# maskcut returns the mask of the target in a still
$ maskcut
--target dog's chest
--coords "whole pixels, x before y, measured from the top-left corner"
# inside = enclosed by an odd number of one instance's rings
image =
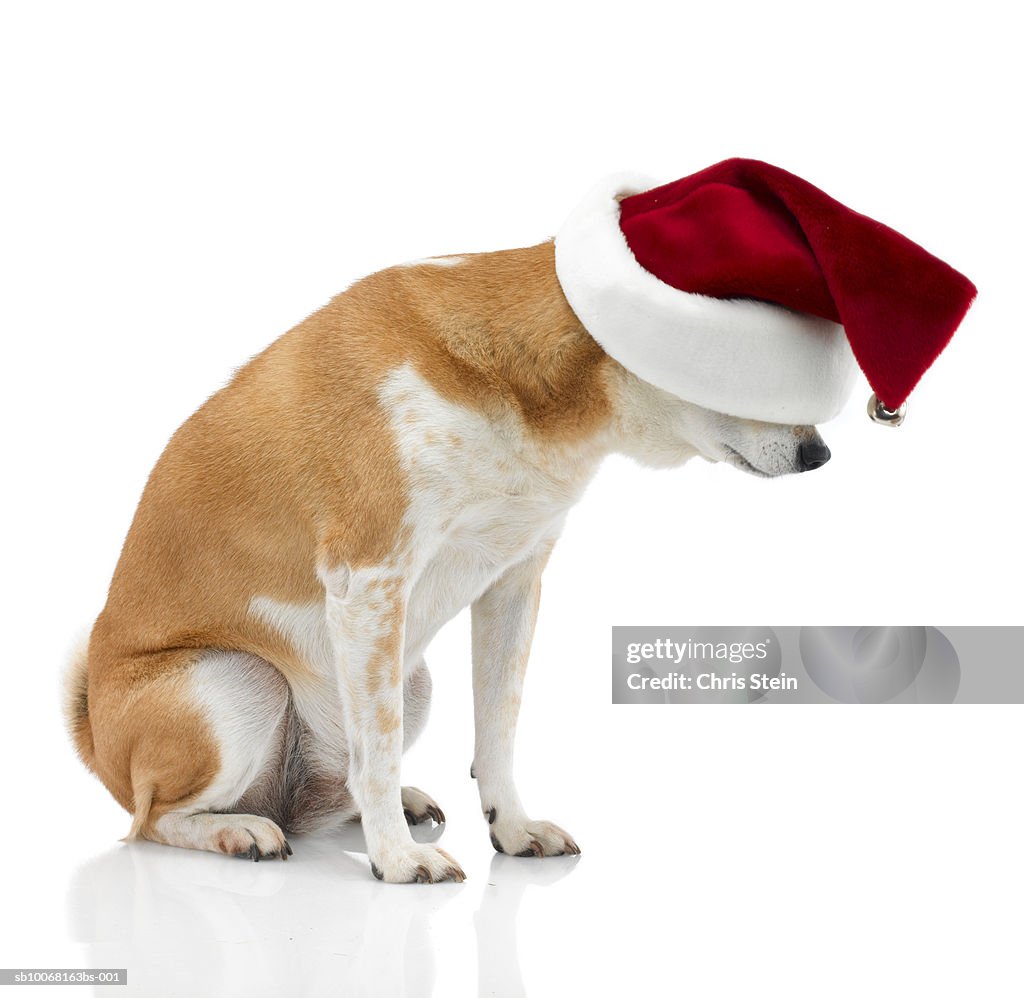
[[[417,655],[440,626],[477,598],[509,567],[525,558],[546,539],[558,536],[565,509],[542,496],[505,496],[479,497],[453,513],[450,523],[434,553],[416,579],[410,597],[407,620],[407,647],[409,655]]]
[[[567,510],[578,498],[601,458],[596,448],[560,448],[526,442],[515,421],[496,422],[475,411],[446,401],[410,368],[401,368],[390,377],[381,392],[406,477],[406,511],[403,532],[411,539],[406,552],[397,545],[389,564],[376,569],[392,577],[397,570],[410,586],[405,621],[405,667],[415,664],[439,628],[484,592],[506,570],[558,535]],[[322,603],[306,606],[283,604],[259,595],[252,600],[251,611],[256,618],[285,636],[317,676],[333,675],[332,646]]]
[[[420,546],[430,553],[421,564],[412,589],[407,618],[407,652],[415,656],[441,625],[478,597],[505,569],[526,557],[541,544],[557,535],[567,510],[578,497],[597,464],[576,451],[545,446],[542,442],[527,442],[514,421],[496,423],[479,413],[444,401],[413,372],[406,369],[392,377],[386,396],[409,483],[408,522]]]

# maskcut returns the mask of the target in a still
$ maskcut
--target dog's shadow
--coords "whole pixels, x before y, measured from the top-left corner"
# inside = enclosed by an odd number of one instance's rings
[[[86,966],[128,969],[129,993],[151,996],[188,994],[247,995],[387,995],[422,998],[433,995],[436,965],[430,927],[436,912],[466,888],[455,884],[399,886],[380,884],[369,875],[365,859],[347,854],[365,851],[359,824],[300,838],[293,861],[255,863],[144,842],[122,844],[80,866],[72,880],[67,900],[73,938],[90,946]],[[518,964],[516,917],[526,885],[553,883],[575,868],[575,857],[536,862],[495,855],[474,920],[480,994],[516,997],[524,994]],[[418,826],[412,832],[420,842],[438,838],[443,829]],[[124,994],[122,988],[97,989],[96,994]],[[442,952],[465,952],[466,946],[442,947]]]

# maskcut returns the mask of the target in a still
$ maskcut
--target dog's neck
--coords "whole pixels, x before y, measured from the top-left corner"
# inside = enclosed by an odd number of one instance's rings
[[[680,434],[688,404],[637,378],[604,352],[570,308],[556,276],[553,241],[531,247],[466,256],[454,265],[419,267],[413,292],[418,310],[439,333],[448,354],[473,372],[496,406],[512,406],[531,432],[555,444],[574,446],[595,455],[622,452],[650,465],[676,465],[697,453]]]
[[[465,256],[457,264],[416,266],[415,279],[402,289],[457,368],[460,381],[473,383],[479,388],[479,405],[511,405],[531,431],[556,441],[567,442],[600,433],[612,416],[603,373],[610,359],[582,326],[565,299],[555,274],[553,242],[531,247]],[[399,280],[404,268],[396,268]]]

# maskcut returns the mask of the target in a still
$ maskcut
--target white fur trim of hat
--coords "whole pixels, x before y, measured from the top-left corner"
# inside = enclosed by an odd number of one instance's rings
[[[637,376],[674,395],[708,409],[743,418],[796,425],[815,424],[834,418],[848,399],[859,371],[842,324],[753,299],[721,299],[675,289],[642,267],[631,252],[619,224],[620,200],[658,186],[654,180],[634,174],[615,174],[596,185],[565,222],[555,239],[556,272],[565,296],[585,328],[611,357]]]

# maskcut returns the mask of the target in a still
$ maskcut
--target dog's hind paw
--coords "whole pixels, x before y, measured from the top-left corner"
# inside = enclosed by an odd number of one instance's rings
[[[292,850],[280,828],[271,820],[257,816],[243,815],[224,815],[237,820],[217,831],[215,839],[218,850],[229,854],[246,858],[258,863],[262,859],[273,859],[278,858],[285,860],[292,854]]]
[[[401,794],[402,804],[407,822],[413,826],[430,819],[439,825],[445,823],[445,816],[439,805],[431,797],[415,787],[401,787]]]
[[[265,859],[279,858],[285,861],[292,853],[292,849],[279,826],[271,820],[261,816],[245,814],[204,812],[192,815],[172,812],[161,817],[155,824],[155,839],[170,845],[211,851],[258,861]]]

